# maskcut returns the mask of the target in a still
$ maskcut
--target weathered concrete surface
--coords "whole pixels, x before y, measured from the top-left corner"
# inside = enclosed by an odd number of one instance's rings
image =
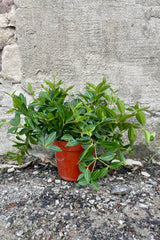
[[[124,101],[129,105],[133,105],[137,101],[143,105],[151,105],[150,109],[147,113],[148,119],[147,124],[150,129],[159,132],[160,124],[160,29],[160,0],[87,0],[45,0],[34,1],[30,0],[15,0],[16,10],[16,39],[20,52],[20,58],[22,62],[21,71],[21,86],[26,87],[27,82],[31,82],[34,87],[38,90],[42,81],[58,71],[59,78],[63,79],[65,85],[75,84],[74,91],[82,90],[86,81],[98,83],[102,78],[105,75],[114,88],[119,89],[119,94]],[[0,26],[6,23],[3,16],[3,23],[1,23],[1,13],[0,18]],[[3,82],[10,81],[7,77]]]

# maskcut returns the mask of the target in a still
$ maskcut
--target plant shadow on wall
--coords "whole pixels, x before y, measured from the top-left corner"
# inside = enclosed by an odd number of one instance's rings
[[[58,169],[61,177],[66,180],[65,172],[69,169],[78,175],[69,181],[78,181],[78,184],[83,186],[90,184],[98,190],[97,180],[106,176],[109,169],[118,170],[120,166],[125,165],[125,160],[124,153],[134,153],[133,145],[137,137],[137,131],[143,131],[145,142],[149,146],[151,140],[154,140],[155,132],[151,133],[145,129],[146,118],[143,112],[149,107],[141,107],[137,104],[131,108],[126,108],[124,103],[120,99],[117,94],[106,81],[105,77],[97,86],[91,83],[86,83],[86,92],[73,95],[69,94],[69,90],[73,89],[73,85],[66,89],[62,88],[62,81],[56,82],[56,74],[51,81],[47,81],[41,85],[42,89],[39,93],[38,97],[36,97],[31,85],[28,83],[28,88],[34,99],[30,104],[27,104],[25,96],[21,93],[18,95],[14,94],[9,94],[13,101],[13,107],[8,113],[14,112],[16,116],[8,123],[3,119],[0,125],[7,124],[11,125],[7,133],[16,135],[13,146],[19,150],[15,153],[9,151],[10,159],[16,159],[21,165],[21,159],[28,153],[28,149],[32,149],[32,145],[40,143],[43,147],[52,151],[56,152],[57,163],[60,167],[65,169]],[[123,142],[123,137],[127,131],[127,144]],[[104,154],[99,154],[99,147],[104,147]],[[58,160],[65,151],[66,158],[63,155],[60,166]],[[72,154],[72,147],[78,155],[74,158]],[[71,168],[73,164],[74,169]]]

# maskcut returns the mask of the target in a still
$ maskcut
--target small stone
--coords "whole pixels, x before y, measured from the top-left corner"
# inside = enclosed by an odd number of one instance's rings
[[[118,220],[118,222],[121,226],[125,221],[121,220]]]
[[[55,205],[59,205],[59,200],[57,199],[56,198]]]
[[[36,171],[35,171],[31,174],[36,175],[40,172]]]
[[[16,232],[16,236],[21,237],[23,234],[24,233],[23,230],[20,230]]]
[[[53,182],[52,181],[52,178],[50,178],[46,181],[49,183]]]
[[[129,166],[133,165],[142,166],[142,163],[140,161],[136,161],[132,159],[126,159],[126,165],[130,165]]]
[[[129,193],[132,189],[130,186],[126,185],[116,185],[112,187],[111,192],[113,194],[117,194],[121,195]]]
[[[40,235],[44,232],[43,229],[38,229],[35,233],[35,235],[39,236]]]
[[[146,172],[142,171],[141,174],[146,177],[150,177],[150,174]]]
[[[91,204],[94,204],[96,202],[94,201],[96,200],[93,199],[89,200],[90,205]]]
[[[59,179],[55,179],[55,183],[57,184],[60,184],[61,182],[61,180]]]
[[[9,173],[11,173],[15,171],[15,168],[10,168],[6,171]]]
[[[149,179],[150,184],[154,185],[152,186],[157,186],[159,184],[157,182],[152,180],[153,179]]]
[[[148,205],[140,203],[139,206],[140,208],[144,209],[148,209]]]

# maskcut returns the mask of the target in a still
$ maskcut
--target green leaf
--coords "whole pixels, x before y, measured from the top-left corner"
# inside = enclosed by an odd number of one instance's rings
[[[62,151],[59,147],[54,145],[49,145],[51,146],[47,146],[47,150],[48,149],[54,152],[58,152]]]
[[[11,113],[17,110],[15,109],[11,109],[6,112],[8,114],[9,113]]]
[[[26,124],[33,129],[35,129],[34,123],[33,122],[31,118],[27,116],[26,115],[25,120]]]
[[[84,181],[85,177],[84,179],[84,173],[81,173],[78,177],[77,181],[79,181],[83,179]]]
[[[68,141],[73,141],[75,139],[71,136],[73,135],[67,134],[63,135],[61,138],[61,140]]]
[[[88,86],[95,90],[96,88],[96,86],[92,83],[87,83],[87,87]]]
[[[14,126],[18,126],[20,123],[20,115],[17,111],[15,114],[15,118],[10,120],[10,124]]]
[[[136,115],[136,118],[141,125],[144,126],[145,126],[146,121],[145,114],[143,112],[139,111],[138,111]]]
[[[9,152],[8,153],[9,155],[13,157],[17,156],[17,153]]]
[[[152,132],[150,135],[150,141],[153,141],[156,135],[156,132]]]
[[[144,130],[145,138],[145,140],[148,147],[150,144],[150,133],[146,130]]]
[[[81,153],[80,160],[82,160],[84,158],[86,158],[92,154],[94,149],[94,146],[92,145],[88,145],[90,146],[86,149],[85,150],[82,154]]]
[[[91,180],[97,180],[99,178],[99,174],[100,170],[99,169],[94,171],[91,173]]]
[[[114,162],[110,164],[110,168],[114,169],[118,169],[123,163],[124,162]]]
[[[137,102],[134,108],[136,110],[140,109],[139,108],[139,104]]]
[[[50,136],[49,134],[45,140],[45,146],[47,146],[54,142],[54,141],[56,138],[56,132],[51,133]]]
[[[85,172],[86,168],[86,164],[84,162],[80,162],[79,165],[79,169],[83,174]]]
[[[19,154],[17,154],[17,161],[18,165],[21,165],[21,155]]]
[[[109,161],[113,160],[116,154],[112,152],[107,152],[103,154],[99,157],[99,158],[104,161]]]
[[[80,143],[76,140],[72,140],[74,141],[69,141],[65,146],[65,147],[69,147],[78,145]]]
[[[87,167],[84,173],[84,176],[87,183],[89,183],[91,178],[91,173],[89,169]]]
[[[118,159],[125,165],[126,164],[125,159],[123,152],[119,150],[118,153]]]
[[[29,82],[28,84],[28,90],[30,91],[31,95],[34,95],[34,92],[31,84]]]
[[[134,127],[131,126],[128,131],[128,137],[131,145],[133,145],[134,141],[135,142],[137,135],[137,133]]]
[[[22,104],[22,102],[21,98],[15,95],[13,97],[13,104],[14,108],[18,108],[19,107],[20,108]]]
[[[19,133],[19,135],[23,135],[23,134],[27,135],[30,131],[33,131],[27,128],[23,128]]]
[[[54,102],[57,108],[58,112],[60,116],[63,121],[65,120],[65,113],[63,107],[61,106],[62,105],[56,102]]]
[[[38,144],[36,140],[31,136],[29,136],[30,143],[36,145]]]
[[[106,167],[100,170],[98,178],[102,178],[106,176],[108,172],[108,167]]]
[[[100,144],[102,146],[106,148],[107,148],[108,151],[116,152],[118,150],[119,146],[119,144],[114,142],[105,141],[101,141]]]
[[[15,133],[16,130],[17,132],[18,127],[13,127],[9,129],[8,128],[8,133]]]
[[[98,182],[97,181],[93,181],[92,179],[91,183],[92,187],[96,190],[99,190],[98,186]]]
[[[125,104],[118,98],[117,102],[117,106],[119,110],[122,114],[122,116],[125,112]]]
[[[85,179],[81,179],[80,182],[79,180],[77,184],[81,186],[85,186],[89,184],[88,183]]]

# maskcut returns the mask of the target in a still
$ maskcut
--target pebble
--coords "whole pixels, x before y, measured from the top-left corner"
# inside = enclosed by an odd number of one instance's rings
[[[59,179],[55,179],[55,183],[57,184],[60,184],[61,182],[61,180]]]
[[[142,171],[141,174],[146,177],[150,177],[150,174],[146,172]]]
[[[52,181],[52,178],[50,178],[46,181],[49,183],[53,182]]]
[[[43,229],[38,229],[37,231],[36,229],[35,235],[39,236],[40,235],[44,232]]]
[[[119,224],[121,225],[126,221],[121,220],[118,220]]]
[[[154,185],[152,186],[157,186],[159,184],[157,182],[152,180],[153,179],[149,179],[150,184]]]
[[[23,230],[20,230],[16,232],[16,236],[21,237],[23,234],[24,233]]]
[[[117,185],[113,186],[111,190],[111,194],[117,194],[121,195],[129,193],[132,189],[130,186],[126,185],[122,184],[124,185]]]
[[[136,161],[132,159],[126,159],[126,165],[132,166],[133,165],[142,166],[142,163],[140,161]]]
[[[91,204],[94,204],[96,202],[94,201],[96,200],[93,199],[89,200],[90,205]]]
[[[9,173],[11,173],[15,171],[15,168],[10,168],[6,171]]]
[[[139,203],[139,207],[143,209],[148,209],[148,205],[141,203]]]
[[[36,175],[40,172],[37,171],[32,172],[33,175]]]

